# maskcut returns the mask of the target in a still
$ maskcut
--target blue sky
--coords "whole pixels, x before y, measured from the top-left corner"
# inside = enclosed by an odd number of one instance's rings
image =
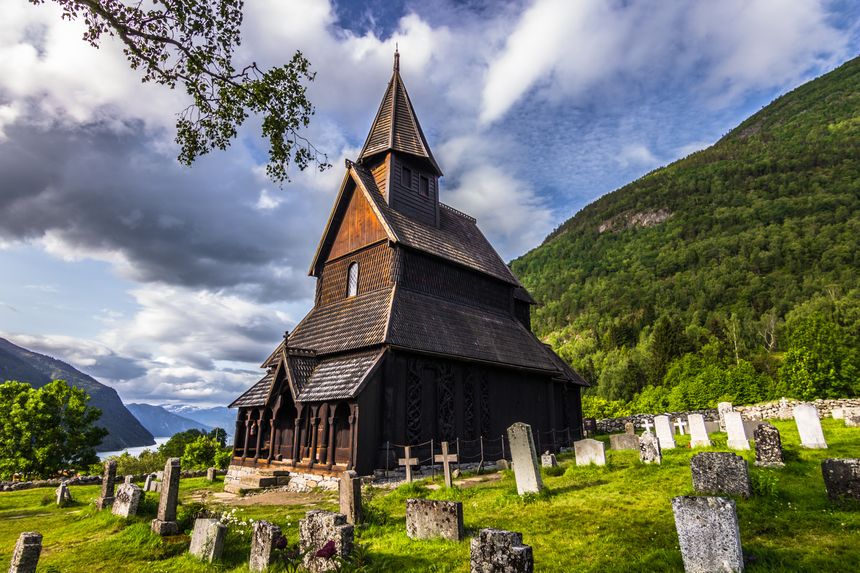
[[[251,118],[230,150],[209,155],[188,169],[177,164],[173,141],[175,114],[186,105],[183,94],[140,83],[113,42],[96,51],[80,40],[81,26],[60,20],[55,5],[34,6],[23,0],[0,0],[0,217],[0,337],[68,361],[115,387],[126,401],[224,404],[256,380],[258,364],[310,307],[313,284],[306,271],[342,175],[343,159],[356,157],[389,79],[395,43],[401,51],[401,71],[426,134],[443,171],[442,200],[472,215],[506,260],[537,246],[547,233],[594,199],[658,167],[708,145],[777,96],[857,55],[860,36],[860,5],[854,2],[738,0],[685,2],[667,0],[406,1],[259,0],[247,3],[239,60],[277,66],[301,48],[318,74],[309,91],[318,111],[306,135],[328,152],[334,167],[325,173],[293,172],[293,182],[280,190],[264,177],[264,145]]]

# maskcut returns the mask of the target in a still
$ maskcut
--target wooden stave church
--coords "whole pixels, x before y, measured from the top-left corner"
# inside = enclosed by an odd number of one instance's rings
[[[566,429],[567,440],[582,437],[581,388],[588,384],[531,331],[530,311],[535,302],[477,227],[476,220],[440,202],[438,180],[442,175],[423,133],[402,80],[396,52],[393,73],[361,153],[355,162],[347,161],[345,176],[308,274],[317,279],[314,307],[262,364],[267,374],[229,406],[238,409],[232,465],[326,473],[353,470],[362,475],[392,464],[396,456],[387,444],[418,444],[431,439],[474,443],[477,436],[501,436],[513,421],[530,423],[536,432]]]

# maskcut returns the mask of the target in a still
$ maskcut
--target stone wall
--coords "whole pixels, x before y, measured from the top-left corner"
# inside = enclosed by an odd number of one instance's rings
[[[614,418],[600,419],[596,421],[598,433],[619,433],[625,431],[625,424],[629,422],[633,423],[637,432],[644,427],[643,425],[645,421],[649,421],[653,424],[653,416],[662,414],[668,416],[673,420],[679,417],[685,417],[692,413],[702,414],[706,421],[717,421],[719,417],[716,409],[705,409],[703,410],[695,410],[684,412],[666,412],[655,414],[636,414],[629,416]]]
[[[4,481],[0,481],[0,491],[14,491],[46,487],[58,487],[62,481],[66,481],[67,485],[86,485],[99,484],[102,480],[102,475],[96,476],[77,476],[70,478],[54,478],[46,480],[24,481],[16,482]],[[205,477],[208,470],[185,470],[181,472],[181,478]],[[144,482],[148,474],[133,475],[133,482]],[[117,484],[122,483],[125,477],[124,475],[117,475]],[[226,470],[217,470],[216,475],[226,475]]]

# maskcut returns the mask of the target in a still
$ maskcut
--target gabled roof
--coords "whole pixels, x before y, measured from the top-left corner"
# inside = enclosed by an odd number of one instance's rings
[[[367,381],[377,369],[382,362],[385,351],[377,349],[366,352],[354,353],[330,358],[321,362],[315,368],[298,396],[298,400],[305,402],[352,398],[356,396]]]
[[[256,407],[265,405],[271,389],[275,376],[274,370],[268,372],[263,378],[256,383],[248,390],[230,404],[228,408],[247,407]]]
[[[370,157],[386,151],[398,151],[426,159],[438,176],[443,175],[428,145],[399,72],[399,53],[396,52],[393,73],[365,143],[358,159],[359,164]]]

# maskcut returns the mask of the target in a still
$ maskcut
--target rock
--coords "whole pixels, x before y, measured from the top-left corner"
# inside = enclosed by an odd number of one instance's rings
[[[727,452],[704,452],[691,457],[691,471],[693,487],[697,493],[736,495],[748,498],[753,494],[746,460],[735,454]]]
[[[860,459],[826,459],[821,463],[823,477],[828,496],[832,500],[836,500],[843,497],[858,500],[860,500]]]
[[[464,538],[463,511],[462,502],[419,499],[406,499],[406,533],[412,539],[419,539],[442,538],[454,541],[458,541]]]
[[[576,462],[576,466],[582,466],[594,464],[600,466],[605,466],[605,444],[601,441],[590,439],[585,439],[574,442],[574,447]]]
[[[470,573],[533,573],[534,567],[532,548],[522,543],[522,533],[494,529],[482,529],[476,537],[472,539],[470,546]]]
[[[222,554],[227,530],[226,525],[220,523],[218,519],[210,518],[199,518],[195,520],[189,549],[189,553],[197,558],[211,563],[212,562],[220,559]]]
[[[690,573],[729,572],[742,572],[744,567],[735,502],[727,498],[681,496],[672,499],[673,511],[685,572]]]

